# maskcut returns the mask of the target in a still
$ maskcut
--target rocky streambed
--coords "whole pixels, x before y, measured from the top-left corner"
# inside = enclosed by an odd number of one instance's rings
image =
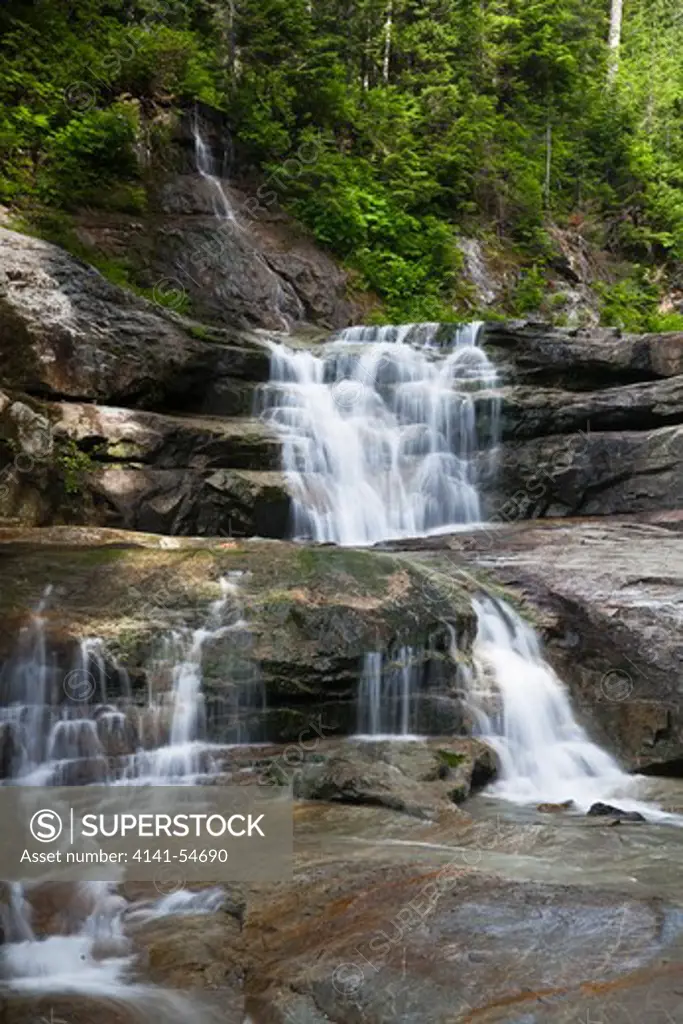
[[[135,954],[111,990],[40,990],[41,968],[22,991],[0,979],[0,1020],[13,1024],[167,1019],[272,1024],[406,1024],[677,1021],[681,1013],[683,906],[678,871],[683,831],[673,825],[589,817],[560,800],[513,805],[490,789],[502,772],[501,749],[475,739],[483,709],[496,719],[495,684],[473,701],[473,685],[492,681],[478,663],[476,601],[489,595],[516,655],[523,639],[512,615],[534,628],[587,736],[642,777],[636,795],[675,816],[682,812],[683,498],[683,336],[558,330],[530,322],[485,325],[479,340],[497,376],[471,398],[472,415],[498,446],[470,453],[488,526],[358,549],[288,542],[294,489],[282,470],[282,437],[258,416],[258,390],[269,380],[272,345],[284,342],[305,353],[318,351],[322,330],[288,337],[242,325],[275,323],[261,308],[273,267],[283,274],[288,309],[314,309],[330,328],[346,319],[340,294],[324,302],[305,246],[291,267],[281,252],[257,264],[255,300],[234,294],[218,316],[219,291],[205,294],[211,327],[125,292],[56,247],[3,229],[0,233],[0,660],[5,688],[35,608],[60,695],[51,711],[59,716],[71,698],[61,683],[75,669],[96,674],[84,704],[98,743],[64,781],[118,780],[131,759],[168,744],[173,728],[173,665],[159,656],[164,637],[200,635],[209,607],[229,591],[235,630],[201,639],[201,704],[217,780],[290,787],[295,797],[295,868],[291,881],[226,887],[222,905],[179,914],[139,914],[160,896],[143,887],[124,893],[123,928]],[[72,933],[79,900],[52,885],[28,893],[38,942]],[[213,231],[206,194],[189,202],[186,181],[165,198],[175,223],[162,225],[153,250],[162,270],[163,239]],[[17,751],[11,727],[0,724],[0,779],[16,773]],[[83,225],[116,248],[128,236],[117,224]],[[388,721],[400,739],[350,738]],[[386,680],[393,703],[410,702],[410,716],[385,715]],[[11,892],[0,887],[0,922],[7,935]],[[242,262],[255,256],[236,235],[231,249]],[[429,325],[436,360],[443,331]],[[108,962],[112,950],[88,948],[87,954]]]
[[[680,635],[671,629],[681,592],[675,561],[680,525],[673,515],[660,522],[555,522],[468,533],[377,552],[305,547],[278,542],[166,538],[89,528],[5,529],[0,537],[3,578],[3,651],[6,659],[21,623],[49,577],[56,597],[47,619],[50,642],[67,670],[78,641],[97,634],[142,693],[155,634],[176,623],[198,623],[222,576],[238,572],[251,639],[247,655],[260,665],[267,698],[256,723],[281,742],[226,749],[220,767],[225,780],[295,787],[295,866],[292,880],[271,885],[229,885],[221,911],[138,920],[134,908],[146,891],[135,891],[125,928],[137,953],[131,978],[192,999],[193,1012],[212,1020],[306,1022],[475,1021],[676,1020],[680,986],[683,910],[677,868],[683,831],[667,825],[621,824],[554,806],[520,809],[480,793],[497,776],[497,756],[472,738],[451,649],[443,640],[447,622],[455,630],[465,662],[475,633],[470,597],[484,587],[511,596],[542,631],[590,732],[618,748],[626,764],[665,768],[678,756],[675,667],[680,661]],[[350,739],[364,651],[394,646],[407,631],[423,638],[435,685],[429,731],[440,739],[370,743]],[[6,1020],[23,1024],[46,1012],[68,1020],[134,1021],[162,1009],[156,988],[145,997],[134,986],[129,999],[61,993],[4,996]],[[205,658],[205,693],[219,693],[234,670],[234,650],[217,645]],[[683,809],[683,793],[677,782],[644,778],[638,794],[675,813]],[[35,894],[37,924],[43,935],[64,926],[46,908],[62,905],[48,890]],[[669,714],[670,730],[657,736],[658,716]],[[637,630],[658,643],[638,643]]]

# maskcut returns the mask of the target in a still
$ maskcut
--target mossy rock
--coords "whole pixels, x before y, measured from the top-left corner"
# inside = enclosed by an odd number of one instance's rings
[[[44,531],[0,530],[0,555],[4,562],[4,585],[0,599],[0,656],[7,656],[15,644],[18,631],[50,583],[54,591],[47,613],[50,636],[63,647],[85,636],[98,636],[135,681],[143,681],[146,667],[166,630],[181,627],[197,628],[205,623],[209,604],[220,596],[222,576],[235,582],[242,615],[249,623],[248,648],[236,650],[233,642],[213,641],[204,652],[204,688],[207,700],[219,700],[234,679],[257,664],[278,738],[288,739],[299,732],[306,717],[325,708],[336,731],[349,732],[355,727],[355,700],[365,652],[389,652],[408,642],[419,650],[426,671],[442,693],[456,686],[456,668],[449,653],[444,621],[451,623],[464,647],[473,640],[475,622],[468,596],[449,587],[443,590],[417,568],[390,554],[323,547],[308,550],[285,542],[246,542],[172,538],[87,528],[56,528]]]

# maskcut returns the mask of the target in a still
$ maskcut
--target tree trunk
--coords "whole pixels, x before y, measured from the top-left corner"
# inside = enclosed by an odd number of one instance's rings
[[[619,53],[621,38],[623,11],[623,0],[611,0],[610,24],[608,44],[609,48],[608,69],[608,82],[613,82],[617,74],[619,66]]]
[[[546,132],[546,163],[544,187],[544,199],[546,211],[550,208],[551,182],[552,154],[552,127],[550,114],[550,110],[547,117]]]
[[[389,80],[389,76],[391,52],[392,32],[393,4],[393,0],[388,0],[386,11],[384,34],[383,80],[386,85]]]

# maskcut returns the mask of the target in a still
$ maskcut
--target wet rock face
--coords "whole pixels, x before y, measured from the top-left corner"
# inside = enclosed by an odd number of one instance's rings
[[[660,939],[665,913],[659,900],[634,899],[623,892],[569,885],[522,882],[471,869],[483,851],[456,849],[467,826],[455,815],[450,829],[433,838],[447,845],[432,847],[422,863],[416,861],[392,864],[379,836],[371,859],[355,849],[352,861],[338,856],[332,862],[313,865],[294,884],[255,901],[248,916],[244,936],[256,951],[261,938],[261,954],[247,977],[246,1010],[254,1020],[383,1024],[446,1024],[476,1020],[487,1024],[540,1021],[601,1020],[627,1021],[620,1000],[647,1018],[648,992],[660,994],[656,981],[665,957]],[[675,1005],[673,976],[679,971],[671,968],[666,1006]],[[669,952],[678,960],[675,940],[670,940]],[[664,1014],[652,1012],[651,1020],[664,1023]]]
[[[216,187],[195,173],[168,179],[157,198],[158,211],[142,233],[118,222],[107,226],[81,219],[80,236],[106,251],[123,252],[140,262],[152,287],[158,280],[162,287],[181,289],[189,297],[194,314],[210,323],[259,327],[275,330],[311,323],[329,329],[348,325],[353,319],[354,309],[346,297],[346,277],[334,261],[314,245],[311,239],[278,208],[276,191],[265,188],[255,196],[225,179],[221,183],[232,211],[232,219],[215,219]]]
[[[251,411],[254,388],[269,376],[269,352],[260,338],[247,332],[210,330],[162,313],[157,307],[114,286],[55,246],[2,229],[0,233],[0,359],[8,392],[0,396],[0,516],[35,525],[70,522],[149,530],[161,533],[284,536],[288,529],[290,500],[279,471],[279,443],[256,421],[246,418]],[[213,418],[218,409],[226,419]]]

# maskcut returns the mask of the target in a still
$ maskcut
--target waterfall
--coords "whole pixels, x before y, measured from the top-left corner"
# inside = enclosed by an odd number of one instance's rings
[[[474,646],[474,670],[469,686],[471,700],[482,738],[496,750],[500,763],[499,781],[490,788],[490,793],[517,804],[560,803],[571,800],[578,810],[586,811],[595,802],[616,800],[622,809],[641,811],[647,818],[681,824],[683,820],[632,798],[639,785],[639,778],[627,775],[610,755],[593,742],[575,719],[567,689],[545,659],[535,631],[504,601],[485,596],[473,601],[479,626]]]
[[[221,579],[221,597],[210,606],[206,622],[196,629],[175,629],[160,638],[158,654],[148,664],[149,693],[143,706],[133,699],[128,674],[108,655],[101,638],[86,637],[79,642],[72,667],[66,672],[47,643],[45,609],[49,596],[48,590],[20,636],[16,655],[3,667],[0,682],[0,775],[24,785],[60,785],[126,782],[192,782],[213,770],[204,706],[202,661],[206,648],[220,640],[227,642],[226,658],[238,671],[234,680],[227,682],[212,723],[224,742],[244,743],[258,739],[249,723],[265,705],[264,687],[257,671],[245,672],[243,665],[252,663],[245,643],[251,640],[236,582]]]
[[[257,263],[271,293],[268,301],[276,312],[282,331],[289,332],[290,321],[285,309],[294,310],[294,320],[306,320],[306,312],[296,292],[290,288],[285,292],[281,279],[269,264],[267,259],[251,240],[248,229],[248,221],[241,222],[220,177],[216,173],[216,167],[212,152],[202,136],[197,115],[192,124],[196,168],[200,176],[207,184],[210,191],[213,214],[219,223],[219,228],[228,233],[226,239],[231,244],[225,247],[226,256],[237,253],[239,266],[245,256]],[[229,258],[226,262],[226,274],[231,272]],[[220,244],[214,252],[219,256],[222,250]],[[209,245],[206,251],[212,252]]]
[[[213,212],[217,219],[230,222],[237,225],[237,219],[233,210],[232,205],[219,177],[215,172],[215,167],[212,153],[201,136],[196,116],[193,121],[193,138],[195,150],[195,160],[198,173],[208,183],[212,197]]]
[[[174,630],[161,640],[161,653],[148,667],[150,677],[167,693],[154,692],[151,680],[147,707],[138,707],[132,697],[129,676],[108,655],[102,641],[92,637],[81,640],[72,665],[63,665],[64,654],[50,648],[47,614],[52,589],[48,587],[19,638],[16,652],[0,673],[0,785],[137,784],[188,784],[218,770],[211,754],[215,746],[207,741],[202,693],[204,652],[219,639],[241,650],[249,633],[235,580],[222,579],[220,598],[211,605],[205,623],[197,629]],[[161,1019],[160,1002],[176,1021],[196,1015],[187,1001],[153,987],[126,983],[135,959],[124,929],[124,920],[180,913],[211,913],[223,902],[222,890],[185,891],[133,906],[117,893],[114,883],[88,883],[72,886],[74,925],[67,934],[36,938],[31,925],[33,886],[9,885],[10,903],[0,914],[5,943],[0,952],[0,978],[11,990],[26,992],[73,991],[92,996],[150,1002],[151,1016]],[[241,717],[246,709],[263,708],[263,688],[258,676],[245,674],[229,691],[220,725],[240,736],[246,726]]]
[[[414,647],[402,646],[393,660],[381,652],[370,652],[364,656],[358,695],[358,735],[363,738],[381,739],[391,737],[409,738],[417,732],[416,724],[417,714],[416,699],[421,687],[423,659],[417,657]]]
[[[493,453],[498,440],[498,400],[492,392],[486,428],[478,429],[473,398],[478,390],[495,388],[496,371],[477,341],[480,325],[409,324],[397,327],[357,327],[344,330],[317,354],[272,343],[270,382],[259,390],[257,412],[277,430],[283,442],[283,464],[293,498],[295,539],[363,546],[384,540],[446,532],[482,520],[476,458],[483,449]]]

